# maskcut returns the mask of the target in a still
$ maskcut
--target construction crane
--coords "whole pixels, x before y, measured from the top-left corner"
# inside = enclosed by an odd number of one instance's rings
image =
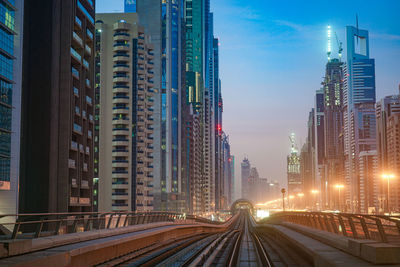
[[[342,42],[340,42],[336,33],[335,31],[335,35],[338,47],[338,51],[339,61],[341,62],[342,55],[343,49]]]

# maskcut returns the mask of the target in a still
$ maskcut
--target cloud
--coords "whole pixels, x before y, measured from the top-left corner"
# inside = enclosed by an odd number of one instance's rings
[[[294,30],[298,31],[302,31],[307,30],[308,27],[304,25],[295,23],[285,20],[274,20],[274,22],[278,25],[282,26],[286,26]]]
[[[381,33],[371,33],[370,36],[371,34],[370,38],[384,40],[393,41],[400,40],[400,35],[391,34]]]

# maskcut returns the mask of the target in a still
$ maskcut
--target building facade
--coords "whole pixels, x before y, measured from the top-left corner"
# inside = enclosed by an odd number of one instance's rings
[[[241,198],[245,199],[249,198],[249,185],[248,180],[250,176],[250,172],[251,166],[250,161],[245,157],[242,162],[241,165]]]
[[[108,14],[97,14],[96,30],[101,33],[99,50],[100,58],[100,88],[99,139],[99,211],[153,211],[153,176],[154,162],[153,158],[154,122],[153,116],[154,72],[154,49],[145,33],[144,28],[138,25],[138,17],[136,13],[112,13]]]
[[[400,113],[400,95],[392,95],[386,97],[378,102],[376,105],[377,130],[378,164],[379,174],[394,174],[398,178],[388,182],[392,185],[387,186],[387,181],[382,180],[378,187],[379,191],[378,198],[379,212],[389,212],[389,206],[392,211],[399,211],[400,201],[399,189],[400,184],[398,180],[400,173],[398,169],[399,164],[397,160],[399,156],[397,146],[398,148],[398,141],[399,137],[398,128],[398,117]],[[388,195],[390,199],[388,203]]]
[[[92,210],[93,157],[94,101],[94,66],[95,0],[43,0],[39,6],[36,2],[26,1],[24,11],[24,21],[22,101],[21,161],[20,166],[20,213],[38,212],[79,212]]]
[[[368,31],[359,29],[351,26],[346,26],[347,62],[344,69],[344,145],[345,155],[346,205],[347,211],[356,212],[368,212],[367,207],[361,205],[360,168],[360,161],[361,163],[360,152],[376,151],[376,126],[375,103],[376,99],[375,78],[375,61],[369,57],[369,40]]]
[[[184,80],[182,76],[184,72],[183,43],[183,20],[184,16],[183,7],[183,1],[137,0],[136,6],[140,22],[147,31],[154,46],[154,86],[155,94],[154,99],[155,103],[154,108],[155,142],[154,161],[162,163],[154,167],[154,204],[156,210],[170,210],[183,211],[185,207],[186,196],[182,194],[186,191],[184,191],[181,176],[181,128],[182,124],[181,117],[181,94],[185,87]]]
[[[288,195],[295,195],[302,192],[303,190],[303,184],[301,175],[300,170],[300,156],[298,153],[297,146],[296,148],[295,134],[291,134],[290,137],[291,145],[291,149],[290,153],[287,157],[287,171],[288,191]]]
[[[0,30],[1,39],[0,50],[0,54],[2,65],[0,73],[0,165],[0,213],[5,214],[16,214],[18,210],[19,163],[20,153],[20,129],[21,107],[22,56],[23,26],[23,19],[24,1],[19,0],[15,1],[4,1],[0,2],[0,14],[2,26]],[[3,218],[1,222],[9,222],[7,218]],[[9,219],[14,220],[14,218]]]
[[[344,157],[343,134],[343,67],[342,69],[343,63],[338,59],[330,59],[326,65],[325,77],[323,82],[324,90],[324,141],[325,149],[324,154],[325,176],[325,208],[332,209],[338,206],[339,200],[337,190],[335,186],[339,185],[341,186],[345,184],[344,175]]]

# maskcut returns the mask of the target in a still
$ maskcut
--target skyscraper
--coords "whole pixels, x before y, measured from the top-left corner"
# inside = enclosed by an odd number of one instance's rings
[[[338,59],[330,59],[326,65],[325,77],[323,82],[324,90],[324,141],[325,149],[324,154],[325,176],[325,204],[327,208],[332,208],[339,203],[336,185],[344,185],[344,164],[343,129],[343,71],[342,67],[343,63]]]
[[[245,157],[242,162],[241,165],[241,198],[243,198],[245,199],[249,197],[249,189],[248,178],[250,177],[250,173],[251,165],[249,160]]]
[[[293,132],[290,136],[291,148],[290,153],[287,157],[287,167],[288,195],[294,195],[303,191],[303,185],[301,177],[300,168],[300,156],[298,152],[296,144],[295,135]]]
[[[182,194],[184,191],[182,187],[181,170],[181,94],[184,87],[184,80],[182,76],[184,69],[182,55],[182,41],[183,1],[138,0],[136,4],[139,20],[146,30],[154,47],[154,89],[155,93],[154,98],[155,103],[154,108],[154,161],[162,164],[155,164],[154,173],[154,204],[156,210],[177,210],[182,211],[185,207],[185,198]]]
[[[314,122],[315,140],[314,167],[315,181],[314,188],[320,191],[319,195],[320,199],[319,204],[325,207],[327,198],[327,188],[328,186],[326,178],[325,159],[325,116],[324,109],[325,111],[324,94],[324,89],[316,90],[315,101],[315,117]]]
[[[392,95],[386,97],[378,102],[376,106],[377,128],[378,161],[378,174],[394,174],[396,177],[400,177],[399,163],[400,155],[398,140],[399,140],[400,132],[398,131],[400,111],[400,95]],[[400,211],[400,183],[398,178],[390,181],[391,185],[388,190],[386,181],[378,181],[379,195],[378,193],[379,212],[388,212],[388,203],[392,211]],[[387,201],[388,194],[390,199],[389,204]]]
[[[375,80],[375,61],[369,57],[369,42],[368,31],[359,29],[352,26],[346,26],[346,33],[347,55],[347,62],[344,69],[345,78],[344,85],[344,139],[345,161],[346,197],[346,206],[349,211],[356,212],[368,212],[367,203],[361,203],[361,194],[366,191],[368,186],[374,186],[371,184],[360,182],[360,162],[364,160],[360,156],[360,152],[371,152],[369,153],[363,153],[363,157],[374,157],[372,152],[376,150],[376,127],[375,104],[376,99]]]
[[[136,13],[110,13],[108,14],[97,14],[96,30],[100,33],[100,44],[97,48],[99,55],[100,69],[97,74],[100,78],[99,144],[99,210],[104,212],[111,211],[153,211],[153,139],[153,104],[154,64],[153,47],[150,43],[143,27],[138,25],[138,18]]]
[[[20,135],[21,97],[22,61],[23,20],[24,1],[18,0],[16,1],[4,1],[0,3],[0,14],[2,25],[0,32],[3,40],[0,45],[0,54],[2,65],[0,72],[0,171],[0,213],[5,214],[16,214],[18,207],[19,166],[20,150]],[[2,218],[1,223],[6,222]]]
[[[21,135],[20,212],[24,213],[37,212],[75,212],[92,210],[93,155],[94,101],[94,32],[95,0],[42,0],[39,5],[36,1],[25,1],[24,18],[23,76],[22,87],[22,131]]]

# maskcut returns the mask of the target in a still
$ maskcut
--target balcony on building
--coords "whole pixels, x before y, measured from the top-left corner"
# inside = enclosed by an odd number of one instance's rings
[[[71,150],[76,151],[78,151],[78,143],[74,141],[71,141]]]
[[[89,189],[89,181],[85,180],[82,180],[81,183],[81,189]]]
[[[77,188],[78,187],[77,180],[76,178],[71,178],[71,187],[73,188]]]
[[[71,159],[68,159],[68,167],[71,169],[76,169],[76,164],[75,160]]]

